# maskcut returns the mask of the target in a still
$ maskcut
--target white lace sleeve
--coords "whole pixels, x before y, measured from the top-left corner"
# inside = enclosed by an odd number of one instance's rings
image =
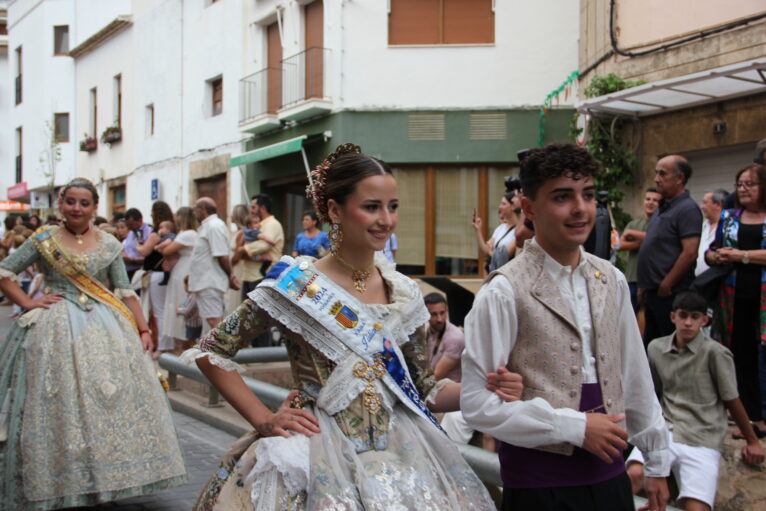
[[[5,278],[10,278],[10,279],[15,281],[17,276],[16,274],[8,270],[6,270],[2,268],[0,268],[0,279]]]
[[[438,395],[441,390],[447,385],[455,382],[448,378],[444,378],[437,381],[436,385],[430,390],[425,399],[426,403],[435,404]]]
[[[210,363],[228,372],[237,372],[242,373],[246,370],[241,365],[229,359],[210,352],[201,351],[198,347],[194,347],[187,350],[180,356],[179,360],[183,363],[190,366],[196,367],[195,359],[207,357]]]
[[[125,288],[117,288],[113,290],[115,295],[116,296],[121,299],[132,297],[138,298],[138,296],[133,289]]]

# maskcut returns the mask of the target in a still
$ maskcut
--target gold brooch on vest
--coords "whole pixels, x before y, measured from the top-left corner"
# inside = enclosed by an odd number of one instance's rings
[[[596,279],[597,279],[601,280],[604,285],[607,281],[607,279],[606,277],[601,271],[597,270],[594,275]]]

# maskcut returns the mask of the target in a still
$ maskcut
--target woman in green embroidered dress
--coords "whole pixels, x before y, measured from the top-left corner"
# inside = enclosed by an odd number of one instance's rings
[[[0,265],[0,288],[3,294],[27,310],[12,327],[0,353],[0,510],[43,510],[90,505],[149,493],[186,482],[185,467],[168,405],[146,350],[151,349],[151,336],[134,292],[130,288],[121,254],[121,244],[112,236],[90,225],[99,199],[95,187],[87,180],[77,178],[64,187],[58,203],[66,222],[62,227],[44,226]],[[17,271],[37,262],[45,276],[45,295],[33,300],[25,295],[13,279]]]
[[[311,191],[314,205],[322,220],[331,222],[331,254],[320,259],[284,257],[239,307],[181,358],[195,362],[221,392],[256,429],[235,443],[199,497],[196,510],[373,510],[406,509],[431,510],[496,509],[481,483],[449,439],[434,423],[427,407],[436,412],[458,408],[459,384],[434,380],[425,348],[425,327],[428,317],[418,285],[382,257],[374,258],[396,226],[398,201],[395,180],[387,164],[362,154],[358,147],[346,143],[314,170]],[[296,387],[285,405],[273,413],[246,387],[231,358],[255,336],[273,326],[279,328],[285,340]],[[520,394],[520,381],[508,379],[497,383],[510,392]]]

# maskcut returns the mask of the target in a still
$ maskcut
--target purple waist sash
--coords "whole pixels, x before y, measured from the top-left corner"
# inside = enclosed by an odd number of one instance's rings
[[[499,452],[503,485],[508,488],[541,488],[591,485],[614,478],[625,470],[622,456],[613,459],[613,463],[605,463],[594,455],[576,446],[572,455],[568,456],[539,450],[520,447],[501,442]],[[582,394],[579,411],[592,410],[598,413],[605,413],[600,387],[598,383],[587,383],[582,385]]]

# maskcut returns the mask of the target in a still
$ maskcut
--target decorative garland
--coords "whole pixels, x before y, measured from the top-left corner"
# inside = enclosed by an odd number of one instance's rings
[[[537,142],[538,146],[543,146],[544,142],[545,124],[546,117],[549,109],[554,99],[557,105],[562,92],[565,96],[565,100],[569,98],[570,92],[572,89],[572,84],[579,78],[580,74],[579,70],[574,70],[560,86],[547,95],[539,111],[538,128],[538,138]]]

